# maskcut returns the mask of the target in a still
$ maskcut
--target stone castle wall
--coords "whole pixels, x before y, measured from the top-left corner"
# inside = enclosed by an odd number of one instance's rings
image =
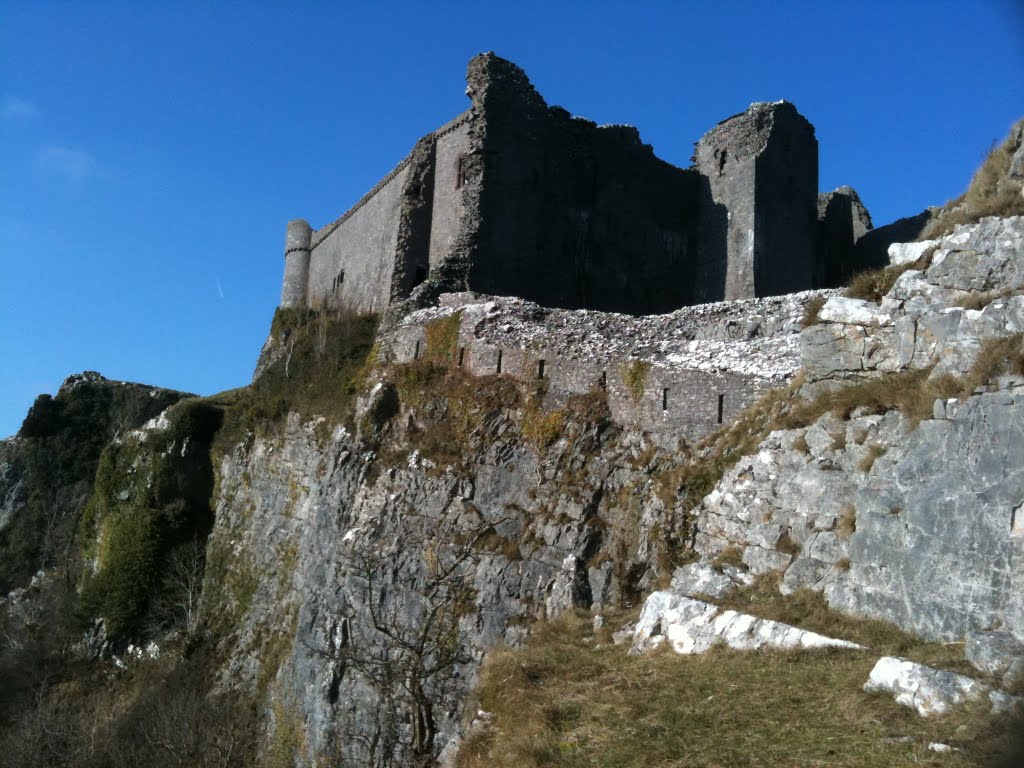
[[[598,309],[643,314],[664,312],[692,303],[693,242],[696,229],[696,173],[661,162],[631,126],[601,126],[573,116],[559,107],[549,107],[518,68],[493,56],[474,59],[469,76],[474,103],[485,123],[481,141],[484,163],[480,197],[481,223],[477,253],[471,263],[469,287],[484,293],[519,296],[546,306]]]
[[[482,54],[471,61],[466,75],[471,108],[417,143],[411,154],[342,217],[313,234],[306,265],[298,251],[288,251],[282,306],[327,304],[359,311],[379,311],[408,299],[412,307],[429,305],[440,293],[470,290],[494,295],[517,296],[551,307],[594,309],[648,316],[704,302],[775,295],[836,284],[837,277],[856,270],[854,206],[817,206],[817,141],[812,126],[789,102],[758,103],[721,123],[697,143],[694,167],[682,169],[658,159],[632,126],[599,126],[546,103],[520,68],[492,54]]]
[[[753,104],[747,111],[724,120],[697,143],[694,159],[704,179],[707,199],[701,207],[700,249],[701,257],[696,289],[698,300],[732,299],[782,294],[816,287],[814,273],[818,170],[817,143],[812,125],[787,102]]]
[[[401,192],[409,169],[405,162],[398,169],[348,213],[343,221],[330,225],[330,231],[323,234],[311,253],[308,286],[308,300],[311,305],[342,305],[360,312],[380,311],[389,304],[389,287],[395,259],[401,204]]]
[[[432,213],[429,241],[429,266],[437,265],[447,257],[457,237],[463,212],[461,191],[465,183],[466,170],[462,166],[464,157],[470,150],[470,115],[465,113],[436,132]]]
[[[545,309],[520,299],[463,294],[443,294],[440,306],[411,313],[383,338],[380,355],[385,362],[406,363],[428,354],[426,332],[428,325],[460,313],[459,337],[448,362],[475,376],[508,375],[526,383],[547,380],[546,408],[561,407],[570,395],[605,390],[613,421],[624,427],[641,429],[669,443],[681,437],[692,443],[733,418],[769,388],[784,384],[799,368],[798,334],[806,301],[822,292],[807,292],[791,296],[695,306],[664,315],[643,317],[593,311]]]

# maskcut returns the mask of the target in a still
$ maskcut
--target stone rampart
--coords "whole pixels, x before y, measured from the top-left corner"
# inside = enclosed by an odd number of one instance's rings
[[[401,193],[409,165],[407,159],[366,197],[333,226],[325,237],[317,239],[311,253],[307,302],[311,305],[342,305],[352,310],[365,312],[381,310],[389,304],[391,276],[394,267],[401,208]]]
[[[306,302],[372,312],[395,306],[400,312],[431,304],[440,293],[470,290],[486,294],[521,297],[545,306],[653,315],[704,302],[777,295],[833,284],[849,273],[851,212],[834,206],[819,224],[817,184],[817,142],[812,125],[789,102],[757,103],[714,128],[696,144],[694,168],[678,168],[658,158],[632,125],[598,125],[545,102],[521,68],[489,52],[472,58],[467,69],[468,110],[418,142],[411,153],[340,218],[312,234]],[[294,258],[283,294],[294,304],[300,263]]]
[[[464,293],[442,295],[441,306],[411,313],[382,340],[381,355],[386,362],[407,363],[427,353],[426,327],[461,312],[458,340],[449,363],[476,376],[501,374],[526,382],[547,380],[547,407],[559,407],[568,396],[605,389],[613,420],[622,426],[647,431],[668,441],[681,437],[693,442],[729,421],[770,387],[782,385],[799,369],[798,335],[806,301],[822,292],[807,292],[779,298],[731,302],[688,307],[666,315],[641,317],[595,311],[546,309],[525,300]]]

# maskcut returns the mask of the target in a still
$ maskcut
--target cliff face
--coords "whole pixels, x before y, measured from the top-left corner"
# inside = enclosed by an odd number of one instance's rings
[[[1024,330],[1024,218],[987,219],[932,242],[894,247],[895,271],[904,270],[878,302],[836,297],[828,300],[801,339],[807,395],[831,406],[810,425],[773,432],[756,453],[739,461],[697,509],[696,551],[709,558],[732,547],[754,573],[781,572],[783,591],[810,588],[823,591],[830,605],[843,611],[884,619],[933,641],[967,641],[968,655],[990,671],[1007,672],[1024,651],[1024,537],[1020,512],[1024,497],[1024,373],[1021,341]]]
[[[428,332],[421,357],[382,365],[361,401],[356,424],[330,430],[291,417],[283,433],[240,444],[223,460],[204,600],[228,662],[219,676],[221,686],[247,686],[271,700],[271,734],[296,717],[304,723],[303,755],[336,755],[365,764],[409,764],[452,755],[483,654],[497,644],[518,645],[533,623],[575,608],[602,613],[635,602],[689,556],[736,558],[753,574],[781,573],[781,590],[822,589],[832,607],[886,620],[926,638],[943,641],[970,639],[971,657],[1002,675],[1012,671],[1021,638],[1021,543],[1017,508],[1024,498],[1019,357],[1024,219],[990,219],[936,242],[929,257],[902,273],[879,303],[831,296],[800,339],[807,382],[782,397],[782,410],[765,406],[734,428],[765,437],[747,457],[724,460],[725,475],[691,514],[693,467],[706,467],[724,439],[716,436],[691,453],[609,422],[605,391],[579,396],[557,411],[541,406],[548,393],[508,378],[471,375],[432,355]],[[801,425],[772,432],[772,417],[786,415]]]
[[[417,764],[447,750],[459,728],[483,653],[500,643],[518,644],[533,623],[575,608],[588,610],[637,600],[662,563],[663,572],[688,538],[684,516],[664,478],[674,466],[639,435],[610,426],[600,399],[572,404],[557,435],[538,437],[537,416],[514,404],[517,396],[497,382],[457,380],[434,381],[440,389],[469,386],[489,388],[486,398],[466,390],[467,407],[457,415],[453,390],[404,406],[396,429],[369,446],[340,426],[318,441],[314,427],[292,418],[279,438],[257,439],[236,448],[223,459],[204,595],[205,606],[229,660],[220,674],[220,686],[250,688],[305,724],[305,755],[337,755],[361,765]],[[431,434],[449,417],[474,422],[462,445],[432,442]]]
[[[114,695],[60,687],[18,716],[2,739],[9,756],[41,739],[75,695],[110,712],[104,722],[75,725],[49,761],[84,765],[261,764],[427,765],[452,762],[468,720],[481,661],[495,646],[522,644],[534,624],[576,610],[614,616],[669,582],[678,565],[697,558],[779,577],[782,591],[819,590],[836,609],[889,621],[932,640],[967,640],[971,660],[1012,683],[1020,673],[1024,624],[1021,504],[1024,500],[1024,351],[1024,217],[985,220],[936,241],[893,251],[898,264],[876,280],[874,302],[826,294],[693,309],[657,318],[549,311],[521,302],[462,296],[378,330],[371,320],[304,311],[279,313],[252,387],[175,404],[183,395],[138,387],[104,400],[100,423],[118,434],[95,432],[65,531],[84,555],[67,571],[77,615],[62,647],[45,652],[101,671],[124,666]],[[704,439],[669,440],[629,410],[652,390],[654,415],[663,419],[666,385],[646,386],[674,365],[717,376],[730,365],[780,386]],[[72,388],[36,406],[19,438],[3,444],[3,545],[27,516],[23,446],[65,428]],[[44,577],[0,604],[4,630],[29,634],[31,601],[46,595],[54,563],[43,560]],[[518,348],[523,358],[499,374],[458,355],[462,343],[481,353]],[[219,710],[245,734],[211,725]],[[13,646],[0,653],[4,669],[16,668]],[[60,666],[64,680],[83,680],[82,671]],[[715,371],[702,345],[713,347],[722,364]],[[97,752],[96,732],[118,747]],[[792,381],[799,352],[805,375]],[[181,733],[200,734],[184,750]]]

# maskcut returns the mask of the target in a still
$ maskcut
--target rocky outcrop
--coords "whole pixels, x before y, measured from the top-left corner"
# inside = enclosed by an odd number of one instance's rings
[[[668,592],[655,592],[648,597],[634,632],[631,653],[638,653],[656,648],[666,641],[677,654],[702,654],[717,644],[723,644],[735,650],[844,648],[849,649],[862,649],[860,645],[847,641],[828,637],[779,622],[720,608],[714,604]]]
[[[1006,219],[990,218],[925,245],[900,246],[891,250],[896,264],[905,265],[930,253],[928,265],[921,269],[906,269],[880,303],[874,306],[839,297],[829,299],[819,315],[825,321],[806,330],[801,339],[801,358],[810,380],[848,380],[885,373],[936,366],[933,374],[963,375],[973,362],[984,339],[1024,332],[1024,220],[1024,216]]]
[[[864,690],[892,693],[898,703],[914,709],[923,717],[943,714],[951,707],[988,697],[995,712],[1007,712],[1021,706],[1024,700],[993,689],[986,684],[967,676],[936,669],[897,657],[882,657],[874,666]]]
[[[188,394],[140,384],[109,380],[94,371],[68,376],[54,397],[45,393],[36,399],[16,436],[0,442],[0,553],[0,594],[16,587],[24,587],[40,569],[66,564],[75,550],[74,535],[84,504],[90,495],[100,455],[107,444],[142,424]]]
[[[879,304],[831,297],[819,315],[824,322],[806,329],[800,339],[809,396],[840,391],[851,382],[862,382],[863,406],[850,401],[844,414],[827,412],[808,427],[773,432],[754,455],[741,459],[698,508],[696,548],[709,558],[732,544],[741,548],[743,561],[753,573],[781,572],[783,591],[807,588],[823,591],[830,605],[846,612],[885,619],[932,640],[959,641],[972,636],[977,656],[1006,671],[1018,652],[1003,637],[1024,639],[1024,537],[1020,522],[1024,491],[1024,378],[1002,375],[991,359],[988,379],[974,382],[979,355],[989,339],[1009,339],[1002,352],[1013,357],[1017,336],[1024,328],[1024,218],[988,219],[934,242],[929,266],[905,271]],[[950,378],[985,386],[958,398],[925,402],[926,414],[881,409],[869,393],[880,387],[912,388],[926,399],[932,383]],[[918,384],[891,375],[919,369]]]

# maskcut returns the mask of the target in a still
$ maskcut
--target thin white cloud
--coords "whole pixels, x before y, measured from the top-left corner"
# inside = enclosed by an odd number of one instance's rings
[[[82,180],[91,176],[96,172],[96,162],[94,156],[87,151],[52,145],[46,145],[39,151],[38,160],[39,167],[46,172],[60,175],[72,180]]]
[[[15,97],[7,97],[4,102],[3,109],[3,116],[8,119],[14,120],[31,118],[37,115],[38,111],[35,105],[22,99]]]
[[[219,276],[215,276],[216,286],[220,299],[224,300],[225,296]]]

